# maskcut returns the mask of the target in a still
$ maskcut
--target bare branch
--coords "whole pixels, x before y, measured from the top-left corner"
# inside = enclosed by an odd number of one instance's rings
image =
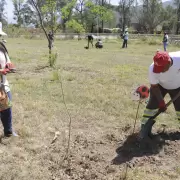
[[[36,1],[32,0],[31,1],[38,14],[41,26],[46,36],[46,37],[50,43],[50,40],[47,33],[45,28],[43,22],[42,16],[38,6],[35,2]]]

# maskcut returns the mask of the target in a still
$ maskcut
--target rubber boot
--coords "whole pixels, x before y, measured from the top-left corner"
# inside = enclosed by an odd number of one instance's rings
[[[152,127],[153,126],[155,122],[152,118],[152,121],[151,119],[149,120],[144,124],[141,125],[141,129],[139,134],[139,138],[141,139],[145,139],[149,137],[150,138],[152,138],[152,133],[151,135]]]
[[[152,129],[152,128],[156,121],[154,120],[152,120],[152,123],[150,124],[149,133],[148,131],[148,136],[152,139],[153,138]]]

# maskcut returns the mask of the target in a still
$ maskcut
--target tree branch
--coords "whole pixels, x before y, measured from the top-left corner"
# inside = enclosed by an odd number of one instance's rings
[[[36,4],[34,0],[31,0],[32,3],[38,14],[41,26],[46,36],[46,39],[47,37],[49,44],[50,42],[50,40],[47,33],[45,28],[43,24],[42,16],[37,4]]]

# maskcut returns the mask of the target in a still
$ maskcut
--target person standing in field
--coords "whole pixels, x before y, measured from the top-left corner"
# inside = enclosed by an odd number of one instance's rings
[[[164,34],[163,39],[162,43],[163,42],[164,51],[167,51],[168,41],[168,35],[165,31]]]
[[[123,43],[122,48],[127,48],[128,40],[128,35],[129,35],[127,30],[127,28],[122,36],[123,40]]]
[[[7,49],[4,44],[5,43],[0,42],[0,81],[1,79],[0,87],[1,91],[0,96],[1,94],[0,98],[2,97],[2,93],[4,93],[5,97],[4,99],[6,99],[6,103],[4,103],[5,101],[3,100],[0,103],[0,112],[1,120],[4,130],[4,135],[5,137],[9,137],[13,135],[16,136],[18,135],[14,133],[12,129],[12,111],[11,102],[12,98],[10,89],[9,84],[7,79],[6,74],[10,72],[14,72],[15,70],[14,66],[11,62],[9,57]],[[7,35],[7,34],[2,31],[2,24],[0,21],[0,37]]]
[[[90,42],[93,48],[93,39],[94,39],[92,34],[88,34],[86,37],[88,41],[88,43],[86,47],[84,48],[89,49],[89,46]]]

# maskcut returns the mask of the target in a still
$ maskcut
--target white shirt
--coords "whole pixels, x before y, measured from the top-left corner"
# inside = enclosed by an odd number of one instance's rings
[[[98,41],[98,44],[102,46],[103,45],[102,41]]]
[[[166,35],[167,41],[168,39],[169,38],[167,34]]]
[[[10,63],[10,60],[8,55],[6,52],[7,62],[6,61],[5,55],[4,54],[1,49],[1,45],[0,47],[0,63],[1,69],[4,69],[6,64],[6,63]],[[10,91],[10,89],[8,81],[6,77],[6,75],[2,75],[2,79],[4,79],[2,81],[5,86],[5,91],[8,92]],[[0,80],[1,82],[1,78],[0,76]]]
[[[169,70],[163,73],[154,73],[153,71],[154,63],[151,64],[149,68],[149,78],[150,84],[160,84],[163,88],[168,89],[176,89],[180,87],[180,51],[176,52],[170,52],[169,54],[173,61],[173,65],[169,68]]]

